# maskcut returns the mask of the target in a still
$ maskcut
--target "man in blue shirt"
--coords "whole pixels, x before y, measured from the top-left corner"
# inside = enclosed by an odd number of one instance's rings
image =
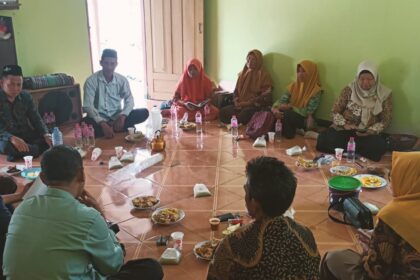
[[[8,155],[8,161],[13,161],[24,156],[29,155],[37,157],[51,145],[51,136],[48,132],[47,128],[39,114],[31,95],[26,92],[22,92],[22,85],[23,81],[22,74],[22,69],[17,65],[6,65],[3,69],[0,83],[1,87],[0,94],[0,153]]]
[[[132,127],[136,124],[143,122],[148,118],[149,113],[147,109],[134,109],[134,100],[130,88],[128,80],[123,76],[115,72],[118,63],[116,51],[111,49],[105,49],[102,54],[100,64],[103,69],[91,75],[86,81],[84,85],[84,96],[83,109],[87,114],[87,118],[84,119],[85,122],[94,126],[96,137],[113,138],[115,132],[127,131],[127,127]],[[122,99],[125,107],[121,108]]]
[[[98,204],[92,196],[84,190],[85,178],[82,160],[79,153],[71,147],[60,145],[52,148],[44,153],[41,163],[42,171],[40,175],[42,180],[48,187],[46,194],[32,197],[23,201],[15,211],[10,222],[5,245],[3,270],[7,279],[137,279],[163,279],[163,273],[159,264],[152,259],[134,260],[123,265],[124,251],[113,231],[109,229]]]

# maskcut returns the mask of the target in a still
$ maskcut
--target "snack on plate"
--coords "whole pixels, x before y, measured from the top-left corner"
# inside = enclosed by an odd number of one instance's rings
[[[195,126],[195,123],[189,122],[185,122],[187,123],[182,123],[178,126],[182,129],[187,130],[195,128],[196,124]]]
[[[194,251],[197,256],[207,260],[211,260],[215,251],[219,244],[219,242],[217,241],[213,242],[209,241],[199,242],[194,248]]]
[[[222,234],[226,236],[229,235],[235,231],[239,228],[240,228],[241,224],[239,222],[238,224],[232,225],[226,228],[222,233]]]
[[[37,171],[33,172],[29,172],[28,171],[27,176],[31,178],[35,178],[38,177],[39,173],[40,175],[40,171]]]
[[[318,168],[318,162],[315,162],[312,160],[303,159],[302,157],[298,157],[298,158],[296,162],[296,166],[306,168],[304,169],[309,169]]]
[[[363,185],[369,187],[378,187],[382,184],[382,180],[376,176],[365,176],[359,179],[361,180]]]
[[[179,209],[175,208],[163,208],[165,209],[161,209],[155,210],[157,211],[152,214],[152,220],[157,223],[166,224],[172,223],[176,222],[181,218]]]
[[[332,167],[330,170],[331,173],[340,176],[352,176],[356,174],[357,174],[357,170],[355,168],[347,166],[334,166],[336,167]]]
[[[150,208],[156,205],[159,201],[155,196],[142,196],[132,199],[132,201],[133,205],[138,208]]]

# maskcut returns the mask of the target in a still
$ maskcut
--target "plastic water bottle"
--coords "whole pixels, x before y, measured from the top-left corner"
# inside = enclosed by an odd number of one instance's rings
[[[50,112],[50,117],[49,119],[51,127],[56,127],[56,118],[54,113],[52,112]]]
[[[202,116],[200,111],[197,111],[195,116],[196,128],[196,132],[198,133],[202,133],[203,129],[202,131]]]
[[[160,111],[156,105],[151,109],[151,119],[153,132],[153,136],[156,132],[156,131],[161,130],[162,118]]]
[[[82,122],[81,124],[82,140],[82,144],[85,149],[89,149],[90,144],[89,143],[89,134],[88,127],[86,123]]]
[[[204,107],[204,113],[205,123],[208,123],[209,122],[210,110],[211,112],[210,108],[210,105],[208,104],[207,103]]]
[[[237,140],[239,136],[238,129],[238,121],[236,117],[236,115],[233,115],[231,119],[231,132],[232,138],[233,140]]]
[[[90,148],[94,148],[95,146],[95,131],[92,125],[88,125],[87,129],[89,142]]]
[[[281,138],[282,134],[282,123],[280,119],[279,118],[276,122],[275,127],[275,138],[278,142]]]
[[[175,104],[172,104],[171,109],[170,107],[171,119],[174,122],[178,121],[177,120],[177,115],[176,108]]]
[[[77,123],[75,126],[74,130],[75,144],[76,147],[81,148],[83,147],[82,132],[80,125]]]
[[[63,136],[61,132],[58,127],[54,127],[52,135],[52,140],[53,146],[62,145],[63,143]]]
[[[355,160],[356,144],[354,138],[355,137],[350,137],[350,140],[348,141],[347,148],[347,161],[348,163],[352,163],[356,161]]]

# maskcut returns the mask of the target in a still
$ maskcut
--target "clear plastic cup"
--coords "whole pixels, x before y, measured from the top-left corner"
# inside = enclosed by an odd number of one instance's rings
[[[270,143],[274,143],[275,136],[275,132],[268,132],[268,139]]]
[[[119,158],[123,155],[123,147],[121,146],[116,146],[115,148],[115,152],[118,159]]]
[[[129,135],[133,135],[135,132],[135,128],[133,127],[129,127],[128,129],[127,127],[128,133]]]
[[[171,237],[173,240],[174,241],[173,248],[179,250],[177,251],[181,251],[183,246],[183,241],[184,233],[182,232],[173,232],[172,234],[171,232]]]
[[[23,157],[25,164],[25,169],[27,169],[32,168],[32,164],[33,156],[27,156]]]
[[[335,148],[335,156],[338,161],[341,161],[343,155],[344,149],[340,148]]]

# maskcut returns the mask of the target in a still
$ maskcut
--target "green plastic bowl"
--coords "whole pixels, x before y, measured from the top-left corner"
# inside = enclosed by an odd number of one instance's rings
[[[354,191],[358,189],[362,186],[362,183],[357,179],[350,176],[334,176],[328,181],[329,187],[335,190],[347,192],[352,191]]]

